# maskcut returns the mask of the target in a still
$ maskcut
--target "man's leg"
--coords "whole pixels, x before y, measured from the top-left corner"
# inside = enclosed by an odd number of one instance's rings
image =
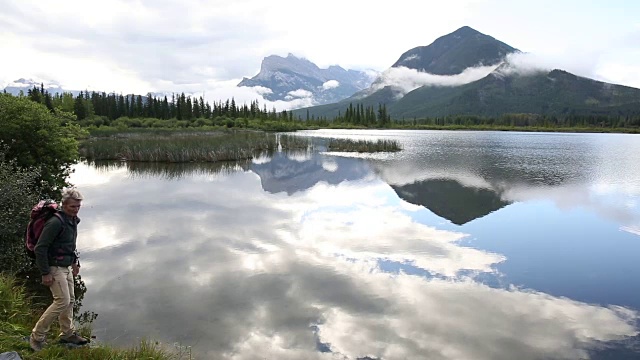
[[[73,316],[73,309],[75,300],[74,289],[74,280],[73,275],[70,269],[67,274],[66,281],[66,285],[68,289],[69,297],[69,301],[66,308],[60,313],[58,317],[61,331],[60,336],[64,338],[71,336],[75,331],[74,321]]]
[[[32,331],[32,338],[40,343],[45,340],[46,335],[49,330],[52,323],[69,306],[70,300],[69,288],[67,280],[67,276],[70,272],[69,268],[52,266],[50,269],[50,273],[53,277],[53,284],[49,287],[53,297],[53,302],[39,319]]]
[[[77,345],[83,345],[88,343],[88,340],[78,335],[74,326],[73,309],[75,300],[74,289],[74,281],[72,269],[68,269],[66,280],[66,284],[68,287],[68,291],[70,296],[70,300],[67,307],[59,315],[59,321],[61,330],[60,341],[64,343],[69,343]]]

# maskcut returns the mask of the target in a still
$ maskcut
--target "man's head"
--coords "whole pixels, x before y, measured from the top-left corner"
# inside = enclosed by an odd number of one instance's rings
[[[83,197],[79,191],[74,188],[71,188],[64,191],[62,195],[62,209],[65,214],[69,216],[74,217],[78,214],[81,204]]]

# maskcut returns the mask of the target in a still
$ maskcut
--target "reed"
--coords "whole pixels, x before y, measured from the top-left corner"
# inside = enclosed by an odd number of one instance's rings
[[[132,162],[176,163],[198,162],[202,163],[211,162],[241,161],[251,159],[262,153],[284,150],[313,150],[318,144],[317,139],[291,134],[273,133],[257,131],[239,131],[237,132],[200,132],[142,133],[124,133],[114,134],[109,137],[91,138],[82,143],[80,149],[80,155],[90,161],[113,160]],[[402,149],[398,141],[394,140],[375,140],[329,139],[326,146],[329,151],[362,152],[394,152]]]
[[[280,150],[307,149],[310,145],[309,139],[295,136],[260,132],[238,132],[229,134],[215,133],[206,135],[201,133],[184,133],[165,135],[153,135],[121,134],[120,136],[103,139],[90,139],[81,144],[80,155],[90,160],[108,160],[179,163],[186,162],[207,162],[234,161],[252,159],[258,152]]]
[[[394,152],[401,151],[402,148],[399,142],[395,140],[380,139],[376,141],[345,139],[332,139],[328,142],[327,147],[328,151],[353,152],[365,152],[369,153],[376,152]]]

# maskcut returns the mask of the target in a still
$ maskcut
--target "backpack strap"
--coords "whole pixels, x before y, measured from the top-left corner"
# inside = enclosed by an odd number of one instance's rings
[[[60,221],[62,226],[60,231],[57,235],[57,237],[61,236],[63,233],[65,229],[64,219],[62,217],[58,211],[57,211],[53,213],[53,216],[58,218]]]

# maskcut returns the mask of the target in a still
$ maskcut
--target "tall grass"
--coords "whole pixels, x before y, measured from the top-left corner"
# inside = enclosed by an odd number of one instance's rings
[[[25,288],[18,285],[14,277],[0,272],[0,353],[15,351],[25,360],[57,360],[61,359],[76,360],[131,360],[138,359],[161,360],[174,360],[191,359],[191,354],[183,349],[177,350],[149,341],[143,340],[137,347],[122,349],[118,349],[107,346],[97,346],[93,345],[72,349],[57,343],[55,340],[58,329],[52,328],[48,336],[50,344],[45,347],[42,351],[35,353],[29,348],[28,339],[32,327],[40,314],[34,312],[33,305],[25,292]],[[90,330],[84,329],[83,336],[90,336],[86,332]]]
[[[394,152],[402,150],[402,148],[399,142],[395,140],[388,140],[380,139],[376,141],[344,139],[331,139],[327,145],[327,150],[330,151],[355,152]]]
[[[169,162],[173,163],[188,162],[212,162],[245,160],[253,158],[260,151],[273,151],[279,149],[305,149],[310,146],[309,140],[301,137],[260,132],[239,132],[228,134],[217,133],[206,135],[201,133],[161,135],[131,135],[114,137],[106,139],[90,139],[81,144],[80,155],[90,160],[115,160],[153,162]]]
[[[85,141],[81,144],[80,155],[90,161],[105,160],[115,160],[133,162],[178,163],[195,162],[215,162],[249,160],[264,152],[270,152],[282,150],[311,150],[315,147],[313,138],[301,136],[253,131],[225,132],[195,132],[191,133],[179,132],[161,134],[157,133],[128,133],[120,134],[107,138],[93,138]],[[401,147],[398,141],[392,140],[381,140],[373,141],[367,140],[331,139],[326,147],[330,151],[369,152],[392,151],[400,151]]]

